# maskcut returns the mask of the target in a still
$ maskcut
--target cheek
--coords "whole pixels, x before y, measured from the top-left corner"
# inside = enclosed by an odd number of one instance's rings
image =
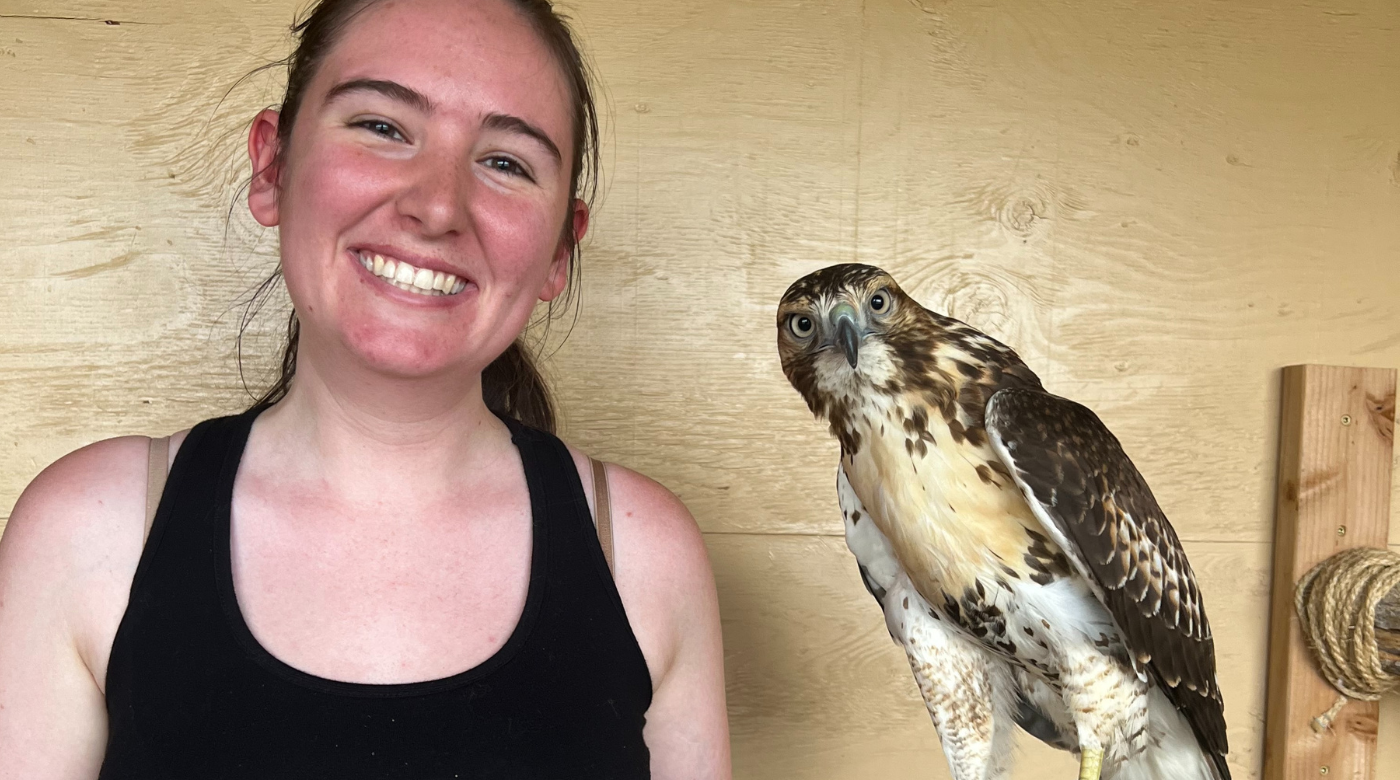
[[[318,280],[342,260],[339,243],[346,230],[384,201],[390,178],[381,161],[345,148],[311,146],[305,149],[286,172],[281,193],[283,218],[279,231],[283,272],[290,292],[298,307],[314,305],[304,296],[318,288]]]
[[[487,255],[495,259],[492,271],[519,283],[522,288],[517,292],[534,298],[547,278],[560,240],[564,209],[561,205],[494,191],[482,184],[473,207],[475,228]]]
[[[327,145],[307,149],[296,163],[289,169],[283,191],[283,198],[295,218],[295,224],[305,226],[307,231],[321,235],[327,239],[335,239],[335,233],[325,233],[327,229],[344,228],[383,201],[392,184],[392,173],[385,161],[357,149]]]

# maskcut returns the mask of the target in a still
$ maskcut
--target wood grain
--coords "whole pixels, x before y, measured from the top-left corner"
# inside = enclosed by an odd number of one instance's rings
[[[569,0],[569,9],[605,88],[605,186],[585,248],[579,321],[560,347],[566,321],[550,331],[548,371],[560,394],[568,439],[657,478],[685,499],[708,535],[724,600],[738,777],[945,777],[932,727],[843,550],[834,486],[836,447],[781,376],[774,346],[775,305],[788,283],[818,266],[858,259],[887,267],[921,300],[1016,346],[1051,389],[1096,409],[1147,477],[1202,573],[1218,644],[1236,778],[1258,777],[1262,765],[1268,552],[1272,543],[1280,366],[1305,362],[1400,366],[1400,68],[1400,5],[1388,0],[1336,4],[1023,0],[842,0],[784,3],[754,0]],[[13,255],[0,284],[0,523],[33,475],[67,451],[112,434],[169,432],[246,404],[234,344],[243,297],[276,265],[276,234],[253,225],[237,193],[246,174],[241,137],[254,111],[278,100],[279,71],[242,76],[287,54],[287,27],[304,0],[0,0],[0,154],[9,185],[0,190],[0,225]],[[274,359],[286,302],[280,299],[254,320],[245,355],[254,385]],[[1400,776],[1400,704],[1382,703],[1377,775]],[[1056,756],[1023,755],[1020,778],[1042,766],[1073,776]]]
[[[1316,733],[1311,720],[1329,710],[1338,694],[1317,672],[1303,638],[1294,607],[1294,586],[1305,572],[1345,548],[1384,545],[1388,536],[1396,381],[1396,370],[1306,365],[1284,368],[1280,430],[1279,483],[1270,637],[1268,716],[1265,735],[1266,755],[1264,774],[1266,780],[1300,780],[1326,774],[1369,780],[1374,777],[1379,705],[1373,702],[1348,702],[1325,733]]]

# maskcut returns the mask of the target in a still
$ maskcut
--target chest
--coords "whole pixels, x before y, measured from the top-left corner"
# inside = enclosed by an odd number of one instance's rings
[[[400,683],[443,678],[481,664],[504,645],[520,619],[528,592],[532,551],[531,515],[527,490],[505,491],[473,506],[469,498],[407,508],[391,505],[350,507],[312,490],[260,490],[256,483],[236,488],[231,508],[230,563],[238,609],[253,636],[272,656],[301,671],[333,680],[380,683]]]
[[[972,586],[980,569],[1007,566],[1019,572],[1024,566],[1020,552],[1024,548],[1027,528],[1034,528],[1038,522],[980,430],[970,431],[959,422],[929,415],[927,409],[896,404],[874,409],[865,417],[861,448],[843,454],[842,466],[853,488],[914,578],[921,570],[956,592]]]

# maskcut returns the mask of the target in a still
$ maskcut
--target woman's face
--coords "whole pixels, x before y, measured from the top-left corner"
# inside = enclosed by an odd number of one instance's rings
[[[301,324],[302,349],[338,351],[385,374],[409,377],[464,370],[480,371],[520,334],[536,302],[557,297],[567,280],[568,246],[562,239],[566,217],[575,236],[586,230],[587,208],[570,198],[572,122],[570,99],[560,68],[524,18],[502,0],[382,0],[353,18],[308,85],[277,175],[258,176],[249,191],[250,210],[263,225],[279,225],[284,276]],[[277,114],[267,111],[256,119],[248,141],[256,172],[275,159]]]

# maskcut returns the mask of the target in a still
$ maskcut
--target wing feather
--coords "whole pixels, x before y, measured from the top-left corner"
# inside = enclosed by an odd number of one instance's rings
[[[1054,524],[1054,537],[1068,542],[1067,554],[1114,618],[1136,663],[1150,669],[1175,707],[1185,715],[1202,747],[1224,779],[1229,777],[1224,757],[1228,749],[1221,695],[1217,684],[1212,635],[1194,575],[1178,538],[1145,481],[1107,427],[1086,406],[1037,390],[1007,389],[995,393],[987,407],[986,424],[994,446],[1029,501],[1043,510],[1036,515]]]

